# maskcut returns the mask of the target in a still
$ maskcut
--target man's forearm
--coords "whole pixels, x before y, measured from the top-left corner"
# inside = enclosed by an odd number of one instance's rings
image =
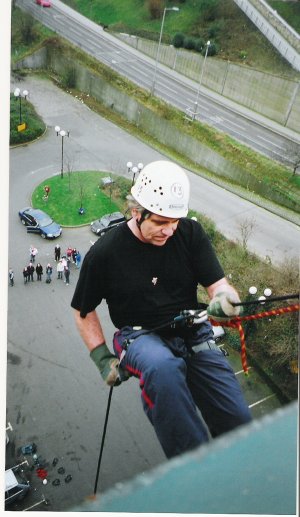
[[[229,283],[226,278],[222,278],[222,279],[218,281],[211,285],[206,289],[210,299],[214,298],[215,295],[220,292],[225,291],[229,291],[233,292],[237,297],[239,295],[238,294],[235,288],[230,284]]]
[[[74,310],[75,314],[75,321],[79,332],[83,340],[87,347],[90,352],[100,344],[104,343],[105,339],[99,319],[95,310],[87,314],[85,318],[81,318],[79,310]]]

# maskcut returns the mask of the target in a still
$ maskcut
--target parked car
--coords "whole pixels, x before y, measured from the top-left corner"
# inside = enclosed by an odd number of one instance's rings
[[[121,212],[115,212],[113,213],[104,215],[100,219],[91,222],[91,228],[92,232],[96,234],[97,236],[101,236],[105,234],[107,231],[125,221],[127,220]]]
[[[17,465],[5,471],[5,507],[11,504],[16,501],[24,498],[30,489],[30,483],[26,478],[23,471],[21,470],[20,465]]]
[[[26,207],[18,212],[21,221],[27,228],[27,233],[39,233],[43,239],[44,238],[53,239],[60,236],[62,232],[62,228],[55,222],[51,218],[48,214],[39,209],[35,209],[30,207]]]
[[[51,1],[49,0],[36,0],[36,2],[37,4],[42,6],[43,7],[51,7]]]

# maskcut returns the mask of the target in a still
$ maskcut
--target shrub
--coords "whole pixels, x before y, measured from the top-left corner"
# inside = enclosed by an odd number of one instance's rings
[[[27,13],[23,13],[23,15],[20,19],[20,30],[22,38],[22,40],[26,45],[30,45],[32,43],[36,40],[37,36],[35,28],[35,22],[33,18]]]
[[[151,19],[158,19],[161,17],[163,10],[162,0],[148,0],[148,7]]]
[[[68,67],[65,71],[62,78],[62,82],[65,87],[70,88],[75,88],[76,86],[76,78],[77,80],[76,73],[76,69],[73,67]]]
[[[210,43],[210,45],[209,45],[207,54],[208,56],[212,56],[216,54],[217,54],[217,45],[214,43]],[[205,47],[202,52],[202,55],[205,55],[206,47]]]
[[[185,49],[191,50],[195,49],[195,42],[194,38],[189,37],[185,37],[184,39],[184,43],[183,45]]]
[[[201,53],[204,47],[205,47],[205,43],[204,39],[200,38],[199,38],[195,40],[195,50],[200,53]]]
[[[209,38],[216,38],[223,29],[225,24],[224,19],[221,19],[216,21],[208,27],[208,34]]]
[[[183,47],[184,43],[184,35],[181,33],[176,33],[173,38],[172,41],[172,43],[175,48],[179,48]]]

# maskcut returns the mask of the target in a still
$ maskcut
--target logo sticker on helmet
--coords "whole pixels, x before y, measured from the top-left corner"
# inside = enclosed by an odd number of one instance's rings
[[[171,186],[171,192],[173,196],[178,198],[182,198],[184,193],[183,194],[183,189],[181,184],[177,183],[173,183]]]

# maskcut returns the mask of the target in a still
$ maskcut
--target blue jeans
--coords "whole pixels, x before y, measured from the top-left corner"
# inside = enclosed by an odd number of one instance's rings
[[[125,339],[132,340],[122,361],[122,367],[140,380],[141,397],[145,413],[152,424],[166,456],[170,458],[201,445],[209,440],[208,428],[211,436],[215,437],[251,420],[250,411],[245,401],[239,384],[233,371],[221,350],[205,350],[193,354],[189,347],[204,341],[200,331],[194,331],[190,338],[176,337],[162,337],[155,333],[142,335],[142,331],[133,331],[131,327],[126,327],[115,333],[114,339],[114,349],[117,356],[121,355]],[[198,408],[203,418],[199,415]]]

